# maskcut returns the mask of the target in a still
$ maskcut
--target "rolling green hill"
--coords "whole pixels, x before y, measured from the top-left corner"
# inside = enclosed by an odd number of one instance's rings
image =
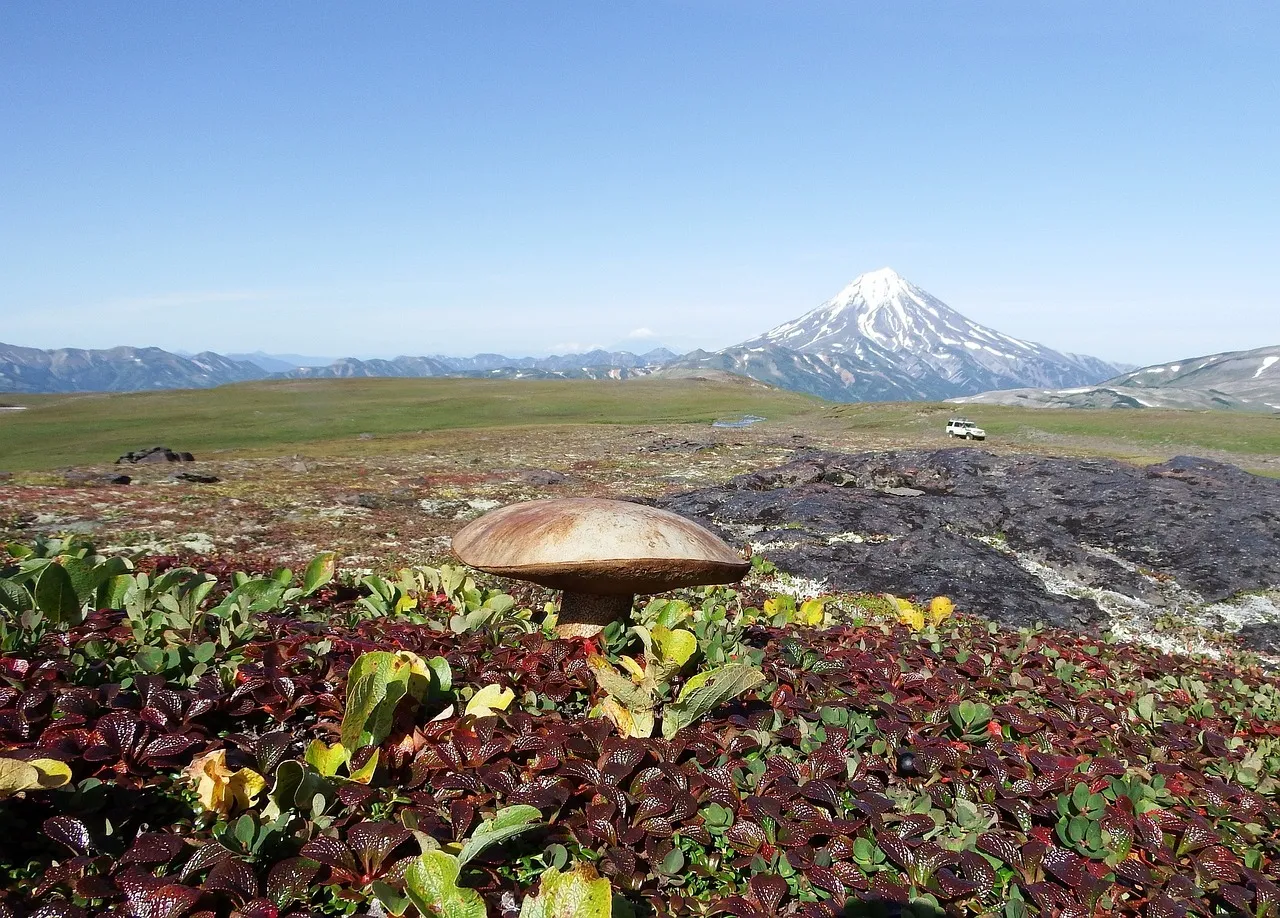
[[[35,395],[5,394],[5,401],[29,410],[0,413],[0,469],[16,470],[111,462],[126,451],[161,443],[202,455],[214,450],[253,450],[355,438],[362,433],[382,436],[443,429],[558,424],[649,424],[702,422],[749,413],[777,419],[817,410],[822,403],[813,397],[777,390],[749,380],[484,380],[452,378],[263,381],[211,388],[114,394]]]

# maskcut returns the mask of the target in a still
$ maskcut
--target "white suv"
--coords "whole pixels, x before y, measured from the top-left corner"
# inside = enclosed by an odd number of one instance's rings
[[[961,437],[971,440],[985,440],[986,436],[985,430],[979,427],[971,421],[961,418],[954,418],[947,421],[946,433],[951,437]]]

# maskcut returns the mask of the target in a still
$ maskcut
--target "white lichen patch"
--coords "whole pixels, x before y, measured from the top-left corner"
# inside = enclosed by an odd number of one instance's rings
[[[1255,593],[1242,594],[1225,601],[1207,604],[1201,607],[1197,613],[1203,627],[1218,629],[1233,633],[1248,625],[1280,622],[1280,590],[1268,590]]]
[[[826,544],[830,545],[841,544],[875,544],[896,541],[901,537],[888,534],[845,532],[831,536],[826,539]]]
[[[748,542],[757,534],[763,531],[766,527],[760,524],[747,524],[727,522],[716,519],[716,525],[730,535],[729,542]]]
[[[316,516],[323,519],[340,519],[350,517],[355,517],[368,516],[371,511],[366,508],[354,506],[334,506],[330,507],[323,507],[316,510]]]
[[[766,555],[772,552],[792,550],[801,547],[801,542],[793,540],[775,540],[766,542],[754,541],[749,543],[752,555]]]
[[[475,498],[463,502],[463,506],[454,513],[454,520],[465,520],[473,518],[503,505],[503,501],[483,498]]]
[[[1086,551],[1115,563],[1142,578],[1149,588],[1150,600],[1082,583],[1066,571],[1042,560],[1014,550],[1001,537],[977,537],[984,543],[1014,559],[1023,569],[1037,577],[1048,593],[1093,601],[1107,616],[1111,633],[1118,639],[1147,645],[1169,653],[1198,654],[1218,658],[1223,653],[1215,637],[1233,634],[1249,624],[1280,621],[1280,592],[1273,590],[1247,594],[1223,602],[1206,603],[1202,595],[1179,584],[1171,578],[1156,575],[1102,548],[1084,545]]]
[[[106,555],[143,552],[149,554],[170,554],[180,551],[185,551],[201,555],[210,555],[215,552],[216,544],[209,534],[201,532],[190,532],[172,539],[155,539],[134,541],[127,544],[109,545],[100,550]]]
[[[790,595],[802,600],[812,598],[829,593],[826,579],[818,580],[794,576],[782,571],[777,571],[762,577],[754,573],[750,574],[746,581],[750,586],[758,587],[768,593]]]

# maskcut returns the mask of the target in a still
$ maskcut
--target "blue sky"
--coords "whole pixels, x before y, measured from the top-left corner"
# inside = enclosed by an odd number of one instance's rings
[[[590,345],[728,346],[814,307],[861,272],[889,265],[976,321],[1058,348],[1138,363],[1280,343],[1280,10],[1276,4],[839,2],[726,0],[467,3],[0,4],[0,341],[37,347],[133,345],[324,354],[543,353]]]

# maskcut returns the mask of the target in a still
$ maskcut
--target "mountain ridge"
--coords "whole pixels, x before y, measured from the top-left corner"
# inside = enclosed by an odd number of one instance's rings
[[[1066,388],[1025,388],[990,391],[951,400],[962,404],[988,404],[1043,408],[1166,408],[1202,410],[1212,408],[1280,413],[1280,344],[1242,351],[1234,351],[1181,359],[1131,370],[1094,386]]]
[[[468,376],[504,378],[627,378],[656,374],[669,376],[711,371],[735,373],[761,382],[842,402],[939,400],[997,389],[1094,385],[1116,375],[1123,368],[1093,357],[1065,353],[991,329],[967,318],[889,268],[863,273],[818,307],[739,344],[715,352],[695,351],[683,356],[661,347],[643,354],[599,349],[580,354],[517,358],[483,353],[471,357],[401,356],[390,359],[343,358],[323,366],[296,366],[285,369],[258,353],[241,362],[209,353],[189,356],[169,355],[158,349],[127,349],[112,373],[109,352],[76,351],[74,360],[31,349],[0,350],[0,389],[16,387],[18,391],[75,391],[199,387],[264,378],[310,379],[315,378]],[[57,372],[62,363],[92,365],[95,371]]]

